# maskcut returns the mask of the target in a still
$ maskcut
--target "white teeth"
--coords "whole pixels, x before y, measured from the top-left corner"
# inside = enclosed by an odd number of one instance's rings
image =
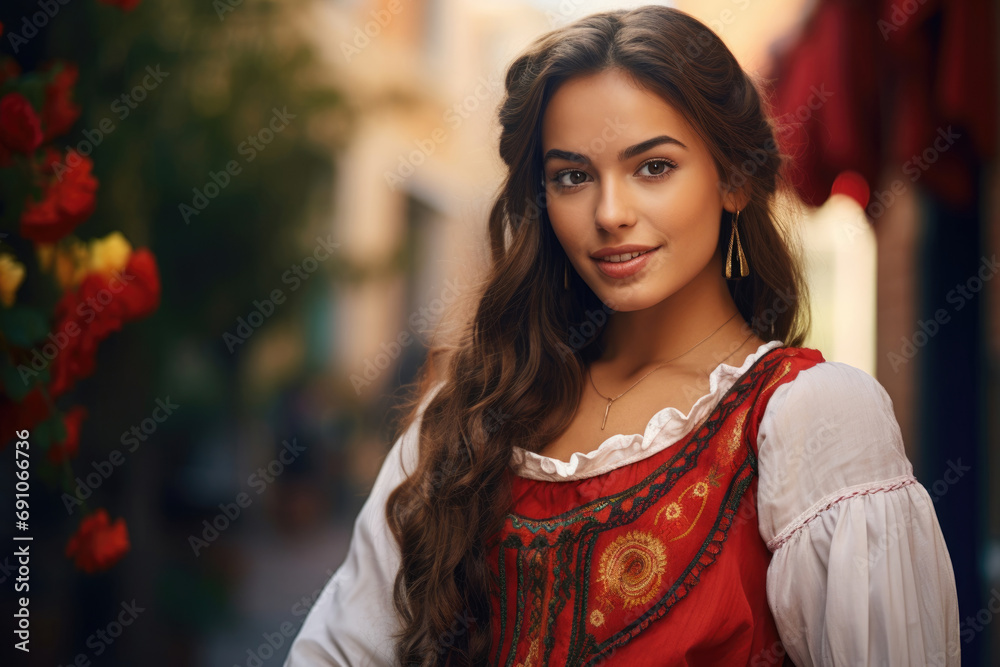
[[[642,254],[647,251],[643,251],[641,252],[635,252],[623,254],[607,256],[601,259],[604,261],[608,261],[614,263],[626,261],[636,257]]]

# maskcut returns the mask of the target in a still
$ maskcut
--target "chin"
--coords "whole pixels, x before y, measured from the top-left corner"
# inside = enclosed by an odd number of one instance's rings
[[[656,304],[659,301],[644,294],[631,294],[625,295],[612,293],[610,294],[599,295],[600,300],[608,307],[618,312],[627,312],[643,310]]]

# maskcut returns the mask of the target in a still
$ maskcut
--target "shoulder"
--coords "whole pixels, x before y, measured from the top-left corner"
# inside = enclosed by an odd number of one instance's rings
[[[842,362],[824,361],[800,371],[794,379],[778,387],[768,402],[757,435],[762,531],[770,524],[769,532],[775,533],[802,513],[827,500],[858,492],[868,492],[912,479],[912,466],[907,457],[891,399],[882,385],[866,371]]]
[[[444,382],[440,380],[421,396],[413,418],[407,428],[397,437],[383,461],[363,507],[356,520],[355,540],[366,540],[375,546],[374,550],[395,554],[397,549],[396,543],[389,530],[385,520],[385,508],[388,497],[401,483],[414,473],[419,462],[419,434],[424,412],[435,394],[439,391]]]
[[[801,369],[792,380],[778,387],[768,402],[764,418],[772,424],[780,423],[784,425],[805,424],[835,428],[869,428],[895,441],[899,433],[892,400],[881,383],[866,371],[846,363],[824,360]]]

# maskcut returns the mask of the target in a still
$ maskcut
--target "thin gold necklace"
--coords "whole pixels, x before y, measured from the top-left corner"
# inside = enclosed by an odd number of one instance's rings
[[[703,343],[716,333],[730,321],[739,314],[739,310],[735,313],[714,331],[685,352],[667,361],[663,362],[640,378],[624,391],[617,396],[613,398],[604,395],[597,389],[590,372],[590,367],[588,367],[588,373],[591,383],[598,395],[608,401],[605,411],[604,418],[602,423],[601,430],[605,429],[607,417],[612,403],[630,390],[649,375],[664,366],[687,354],[699,345]],[[742,342],[744,343],[754,334],[752,333]],[[731,353],[723,362],[732,355]]]

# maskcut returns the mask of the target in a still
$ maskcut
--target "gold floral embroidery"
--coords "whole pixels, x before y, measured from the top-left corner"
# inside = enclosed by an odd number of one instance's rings
[[[657,592],[666,567],[666,551],[662,542],[652,534],[642,531],[631,531],[614,540],[601,554],[598,581],[604,584],[606,592],[620,599],[624,607],[632,607],[648,603]]]
[[[741,441],[744,429],[744,424],[746,416],[746,412],[741,412],[735,419],[735,424],[724,447],[724,451],[730,456],[727,457],[730,461],[741,445]]]
[[[717,488],[721,487],[719,481],[720,477],[717,465],[713,464],[710,469],[706,478],[708,483]]]
[[[707,504],[708,499],[709,485],[719,487],[717,469],[713,465],[704,481],[695,482],[682,491],[676,501],[662,507],[656,514],[654,518],[654,524],[658,524],[662,514],[669,522],[680,518],[683,512],[680,502],[690,491],[694,496],[702,499],[697,513],[686,530],[682,533],[673,537],[669,541],[674,541],[683,537],[690,533],[697,523]]]
[[[599,627],[603,624],[605,620],[602,612],[598,609],[594,609],[589,615],[590,621],[594,626]]]
[[[667,520],[673,520],[678,518],[681,514],[681,510],[680,505],[676,502],[675,502],[665,506],[658,511],[653,523],[658,523],[661,512]]]

